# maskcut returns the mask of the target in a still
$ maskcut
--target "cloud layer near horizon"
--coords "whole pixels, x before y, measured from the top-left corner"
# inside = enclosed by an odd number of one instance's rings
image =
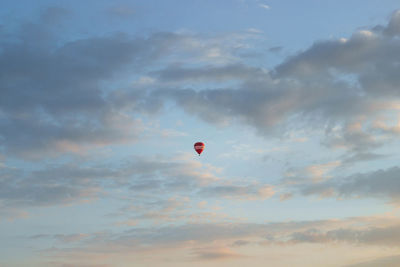
[[[58,249],[53,249],[43,252],[53,259],[74,258],[86,262],[88,258],[92,261],[97,257],[101,257],[106,263],[128,254],[135,258],[137,264],[146,262],[147,255],[154,255],[155,251],[161,258],[166,257],[165,253],[170,253],[176,249],[182,252],[180,257],[194,263],[216,262],[221,265],[224,261],[232,264],[232,260],[246,260],[250,248],[258,252],[251,257],[260,259],[268,250],[283,249],[289,245],[304,252],[304,248],[313,249],[315,244],[324,244],[331,250],[337,250],[340,244],[354,249],[361,246],[365,250],[382,249],[388,251],[395,251],[400,245],[399,235],[393,234],[399,231],[399,219],[395,217],[359,217],[342,220],[332,220],[285,222],[257,224],[253,223],[220,223],[192,224],[146,228],[136,228],[119,233],[104,232],[100,233],[78,234],[68,236],[56,235],[39,235],[31,238],[39,239],[57,239]],[[301,255],[293,254],[302,266],[306,266],[300,259]],[[75,250],[69,247],[72,241],[76,246]],[[369,258],[359,256],[359,262]],[[171,263],[180,264],[180,261],[175,261],[171,259]],[[327,253],[321,249],[320,253]]]

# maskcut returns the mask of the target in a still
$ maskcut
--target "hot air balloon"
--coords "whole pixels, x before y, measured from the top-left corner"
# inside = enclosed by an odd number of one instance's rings
[[[197,142],[194,144],[194,148],[195,150],[199,155],[200,157],[200,155],[203,151],[205,147],[204,143],[202,142]]]

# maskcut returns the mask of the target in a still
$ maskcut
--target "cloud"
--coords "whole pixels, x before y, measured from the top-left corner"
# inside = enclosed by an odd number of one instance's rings
[[[262,200],[272,197],[275,192],[274,186],[237,179],[237,184],[229,184],[226,178],[221,174],[219,169],[207,164],[203,164],[196,160],[189,159],[186,155],[172,155],[172,158],[159,157],[132,157],[127,160],[121,160],[117,163],[80,163],[49,164],[33,170],[14,168],[4,166],[0,175],[0,198],[1,206],[10,210],[3,215],[9,215],[8,219],[19,214],[25,214],[25,209],[29,210],[34,207],[44,207],[77,204],[90,201],[95,201],[99,198],[120,200],[125,207],[118,211],[108,211],[114,217],[118,217],[117,225],[136,224],[143,222],[150,224],[155,223],[176,222],[180,220],[199,221],[215,220],[228,216],[221,212],[214,212],[210,206],[203,210],[202,214],[208,217],[199,219],[191,210],[196,204],[192,203],[192,197],[197,204],[198,199],[205,200],[206,198],[249,201],[250,200]]]
[[[390,139],[388,133],[378,134],[372,126],[373,122],[396,111],[388,105],[398,98],[397,89],[399,85],[397,59],[395,55],[399,54],[400,44],[397,38],[384,34],[384,29],[390,29],[395,22],[390,22],[380,30],[373,29],[356,31],[349,39],[334,39],[317,42],[307,49],[287,59],[270,71],[248,66],[242,63],[232,65],[212,66],[208,65],[193,67],[183,65],[175,66],[171,65],[151,74],[158,82],[174,82],[174,87],[156,91],[154,95],[171,99],[186,112],[216,125],[224,125],[232,123],[240,123],[252,126],[262,135],[266,136],[299,127],[311,129],[327,130],[325,144],[331,147],[342,147],[349,151],[349,162],[377,159],[382,155],[372,152],[384,145],[382,138]],[[220,83],[216,86],[210,85],[207,81]],[[390,20],[394,21],[397,13]],[[358,123],[360,128],[354,128]]]
[[[165,82],[174,82],[178,83],[187,82],[204,82],[217,81],[215,82],[253,79],[261,76],[265,73],[261,69],[248,66],[241,64],[229,64],[221,66],[205,66],[194,68],[185,68],[181,66],[170,66],[167,68],[153,73],[151,74],[160,81]]]
[[[114,109],[112,104],[103,97],[103,93],[100,87],[100,82],[110,78],[119,69],[135,58],[139,60],[140,41],[135,45],[124,37],[118,36],[71,41],[59,47],[33,49],[30,44],[35,42],[32,37],[18,42],[3,43],[2,50],[0,68],[3,74],[0,78],[0,83],[3,89],[0,102],[1,110],[0,124],[2,129],[0,133],[2,146],[11,154],[30,157],[37,157],[60,151],[73,151],[82,145],[100,145],[132,141],[136,139],[142,127],[139,121],[121,112]]]
[[[365,230],[345,229],[338,229],[332,230],[325,232],[321,232],[315,229],[309,229],[305,231],[301,232],[296,232],[291,234],[290,241],[293,242],[326,243],[338,242],[347,242],[356,244],[360,243],[370,245],[376,245],[393,246],[397,247],[400,246],[400,240],[398,237],[398,233],[400,233],[400,225],[395,225],[395,226],[364,229]]]
[[[1,208],[0,214],[0,218],[1,218],[0,222],[5,221],[5,220],[11,222],[18,219],[24,219],[29,218],[30,214],[28,212],[16,209],[11,208],[6,206],[7,205],[0,205],[0,210]]]
[[[93,199],[99,194],[101,190],[99,186],[95,184],[80,184],[76,181],[72,182],[54,179],[54,181],[41,181],[35,177],[27,177],[19,171],[18,176],[12,176],[1,180],[0,198],[2,201],[2,207],[13,208],[19,208],[35,206],[60,205],[78,201],[83,201]]]
[[[35,240],[36,239],[53,239],[58,241],[62,243],[62,244],[75,243],[83,240],[89,237],[91,235],[87,234],[67,234],[69,235],[63,234],[57,234],[53,235],[45,234],[37,234],[30,237],[30,238]]]
[[[270,185],[259,185],[255,184],[253,185],[225,185],[211,186],[203,188],[200,192],[200,194],[206,197],[214,197],[218,198],[223,197],[234,199],[254,200],[259,199],[267,199],[271,197],[275,194],[274,187]]]
[[[346,124],[343,128],[339,129],[339,133],[332,132],[332,134],[328,140],[329,144],[328,145],[332,147],[341,147],[346,149],[355,153],[360,153],[380,146],[383,144],[378,140],[377,140],[373,134],[366,132],[363,128],[362,122],[355,122]]]
[[[331,176],[327,175],[328,172],[335,168],[339,167],[342,163],[339,161],[332,161],[334,162],[329,162],[324,164],[320,164],[312,165],[306,168],[307,173],[308,173],[313,180],[314,182],[319,181],[331,178]]]
[[[278,133],[297,127],[328,129],[325,144],[345,147],[352,152],[351,161],[379,158],[378,154],[371,151],[382,146],[382,142],[376,138],[373,126],[365,129],[365,125],[393,110],[387,104],[397,98],[399,82],[396,56],[400,50],[399,40],[395,37],[398,13],[396,11],[387,25],[357,32],[347,39],[321,41],[289,58],[270,71],[245,64],[237,50],[246,50],[252,37],[247,34],[211,37],[182,33],[157,33],[144,38],[134,38],[121,34],[57,42],[59,36],[43,23],[25,23],[26,27],[33,27],[47,38],[32,35],[22,27],[18,34],[5,40],[1,45],[1,62],[13,62],[0,65],[2,90],[0,104],[1,145],[9,154],[29,158],[48,156],[66,152],[79,153],[92,147],[135,142],[144,131],[145,127],[141,115],[161,111],[165,102],[172,101],[186,112],[216,125],[225,125],[231,123],[241,123],[252,126],[263,136]],[[104,82],[111,84],[114,79],[134,72],[139,82],[124,88],[104,88]],[[381,127],[381,134],[387,138],[396,131]],[[353,128],[358,122],[363,124],[357,129]],[[195,58],[199,64],[189,64]],[[342,130],[329,131],[338,127]],[[48,10],[51,14],[60,12]],[[358,120],[363,116],[369,119]]]
[[[240,246],[251,244],[250,240],[259,242],[264,241],[280,244],[285,241],[289,241],[288,237],[297,232],[307,231],[309,229],[319,229],[323,231],[333,230],[353,225],[361,225],[365,228],[379,224],[383,225],[388,228],[393,227],[400,222],[395,218],[358,217],[341,220],[290,221],[286,222],[256,223],[240,222],[231,220],[224,222],[198,223],[199,222],[181,224],[183,223],[167,224],[148,227],[138,226],[134,226],[127,230],[118,233],[108,232],[94,233],[85,235],[85,241],[84,245],[109,244],[111,252],[113,247],[118,248],[122,246],[130,247],[132,250],[139,251],[146,248],[153,249],[153,248],[169,246],[174,247],[190,244],[194,247],[212,243],[223,243],[226,241],[229,246],[233,244]],[[76,236],[82,237],[81,233]]]
[[[59,155],[63,153],[81,153],[93,147],[136,142],[146,128],[142,116],[161,110],[166,101],[154,88],[163,88],[183,74],[191,79],[204,80],[216,71],[215,80],[228,80],[234,77],[231,72],[241,74],[244,68],[250,76],[252,71],[251,67],[233,63],[236,59],[233,46],[237,46],[244,42],[245,34],[210,37],[186,33],[155,33],[146,37],[131,37],[125,34],[119,33],[109,35],[65,40],[51,21],[60,20],[67,11],[61,8],[51,8],[45,10],[41,19],[36,22],[25,22],[20,24],[19,30],[10,35],[3,34],[0,59],[0,85],[2,89],[0,97],[0,145],[8,155],[33,159]],[[176,62],[185,63],[195,61],[211,66],[209,72],[194,68],[190,70],[174,67],[164,72],[158,69],[168,65],[177,66]],[[219,67],[210,65],[210,63],[228,65]],[[136,83],[131,83],[132,79],[137,79]],[[120,86],[122,80],[127,82]]]
[[[209,167],[204,167],[196,161],[184,160],[168,160],[161,158],[144,158],[138,157],[134,160],[125,162],[121,165],[107,166],[102,165],[86,166],[81,166],[75,163],[49,165],[33,171],[4,166],[0,175],[0,199],[3,205],[10,207],[22,207],[56,205],[65,204],[94,199],[105,191],[111,185],[110,190],[120,187],[129,188],[134,191],[157,193],[167,189],[171,192],[178,190],[187,190],[192,191],[218,178]],[[169,197],[166,193],[159,196]]]
[[[339,167],[345,165],[341,161],[337,160],[329,162],[323,163],[310,165],[306,167],[300,168],[290,168],[285,172],[282,180],[283,184],[288,185],[292,185],[318,183],[329,180],[333,177],[333,172]],[[286,193],[280,196],[282,201],[293,196],[293,193]]]
[[[293,196],[293,194],[291,193],[284,193],[280,195],[280,201],[284,201],[292,198]]]
[[[245,246],[251,243],[249,241],[241,240],[237,240],[231,245],[234,247],[238,247]]]
[[[61,242],[67,243],[71,243],[80,241],[84,239],[89,236],[86,234],[72,234],[68,235],[63,234],[59,235],[55,235],[54,237]]]
[[[311,123],[310,118],[318,118],[321,129],[329,123],[349,125],[357,116],[385,112],[376,103],[382,107],[388,98],[397,97],[398,78],[394,55],[398,54],[399,42],[395,37],[398,13],[395,12],[387,26],[355,32],[349,39],[321,41],[295,56],[291,57],[271,71],[247,65],[234,56],[234,47],[227,37],[211,38],[186,34],[160,33],[144,38],[133,39],[123,34],[74,40],[56,45],[57,35],[40,23],[31,25],[49,38],[40,38],[22,30],[13,40],[7,39],[2,45],[2,62],[14,62],[0,66],[3,74],[0,81],[3,86],[0,122],[2,126],[2,146],[12,154],[30,157],[67,151],[78,152],[87,147],[135,141],[143,131],[142,122],[134,117],[144,110],[159,110],[166,99],[171,99],[188,113],[195,115],[209,122],[219,124],[238,122],[253,126],[262,134],[269,134],[278,129],[285,129],[285,124],[295,118]],[[140,68],[142,74],[152,79],[154,84],[132,90],[104,90],[100,84],[104,81],[111,81],[125,69],[136,70]],[[189,67],[179,60],[198,57],[206,62],[216,62],[223,59],[231,59],[215,65],[207,64]],[[359,139],[361,132],[356,134],[346,131],[342,134],[348,144],[353,140],[365,140],[360,146],[371,144],[372,139]],[[210,81],[222,83],[222,88],[199,89]],[[146,73],[157,62],[165,62],[167,66]],[[163,87],[175,84],[175,89],[166,88],[156,91],[159,86]],[[236,35],[236,40],[243,42],[247,37]],[[194,88],[185,88],[188,82],[196,84]],[[48,13],[61,13],[49,8]],[[373,135],[369,132],[364,134],[366,138]],[[353,158],[366,158],[355,154]]]
[[[82,259],[82,263],[86,262],[97,257],[103,258],[105,264],[108,260],[125,258],[129,255],[139,261],[146,259],[146,255],[151,255],[153,260],[161,259],[165,260],[164,256],[154,258],[154,255],[174,255],[178,251],[183,262],[191,261],[243,259],[247,258],[255,260],[259,259],[254,253],[265,256],[265,249],[273,249],[276,253],[287,248],[291,251],[301,249],[303,244],[318,244],[323,243],[331,249],[336,248],[340,245],[344,246],[347,250],[358,247],[364,251],[374,247],[379,249],[382,245],[387,252],[392,248],[394,252],[400,245],[399,235],[393,234],[399,231],[399,218],[380,216],[376,217],[357,217],[338,220],[300,221],[254,224],[256,223],[239,223],[230,221],[225,223],[185,224],[166,225],[161,227],[133,227],[129,230],[117,233],[113,232],[94,233],[77,247],[60,247],[41,253],[46,256],[69,260],[74,259]],[[354,255],[349,258],[343,259],[342,264],[348,263],[351,258],[353,263],[365,259],[360,255]],[[252,246],[252,257],[248,257],[249,250],[245,250],[247,246]],[[303,253],[295,257],[304,257]]]
[[[356,174],[346,177],[336,177],[324,182],[311,184],[307,183],[298,186],[300,192],[304,195],[317,195],[323,197],[352,198],[374,198],[386,200],[396,205],[398,205],[400,199],[399,182],[400,170],[397,166],[392,168],[365,173]]]
[[[281,46],[273,46],[275,47],[271,47],[267,50],[274,53],[278,53],[278,52],[282,51],[283,47]]]
[[[238,258],[244,256],[230,250],[229,248],[208,248],[206,249],[202,248],[200,249],[196,249],[193,253],[198,260],[226,260]]]
[[[186,112],[197,116],[210,123],[217,124],[222,124],[231,123],[235,121],[251,125],[267,133],[281,120],[287,115],[288,111],[287,109],[295,105],[295,95],[289,96],[278,90],[261,90],[261,88],[250,88],[245,90],[218,89],[198,91],[193,89],[182,89],[163,91],[162,94],[169,96],[174,99],[177,103]],[[265,87],[269,85],[268,76],[263,79],[258,80],[258,82],[266,81]]]
[[[385,29],[384,27],[384,33],[389,35],[390,36],[396,36],[400,35],[400,10],[395,10],[397,11],[394,11],[389,22],[389,23]]]
[[[265,4],[259,4],[259,8],[260,7],[264,9],[268,9],[266,10],[270,9],[270,6]]]
[[[362,217],[341,220],[311,221],[295,222],[282,222],[261,224],[247,223],[225,223],[203,224],[190,224],[182,226],[163,227],[158,229],[136,229],[128,231],[124,235],[129,239],[136,239],[142,242],[149,242],[154,246],[158,246],[165,243],[171,244],[175,244],[192,240],[199,244],[206,244],[212,242],[217,242],[235,240],[242,240],[233,244],[237,246],[245,246],[253,243],[249,241],[267,241],[273,244],[318,243],[328,243],[345,242],[356,245],[360,244],[365,245],[395,247],[400,247],[400,242],[399,235],[393,234],[400,231],[399,222],[397,218],[376,218],[372,220]],[[156,235],[150,234],[155,230]],[[151,236],[151,240],[145,236]]]
[[[312,74],[322,77],[324,76],[333,82],[335,78],[339,78],[344,74],[349,74],[353,75],[353,80],[356,86],[353,90],[359,89],[363,94],[358,97],[360,99],[367,97],[390,98],[391,96],[398,97],[398,90],[396,89],[399,83],[399,79],[395,73],[398,68],[395,63],[397,60],[396,55],[400,48],[399,40],[392,36],[383,35],[380,31],[368,30],[361,30],[356,32],[348,39],[331,40],[318,42],[308,49],[288,59],[276,68],[278,76],[286,76],[288,75],[305,79]],[[383,27],[384,31],[395,28],[398,12],[395,12],[387,26]]]
[[[216,124],[224,124],[236,122],[247,124],[252,126],[258,130],[260,134],[267,135],[281,129],[285,130],[285,123],[296,121],[292,125],[300,125],[301,121],[319,123],[321,128],[326,127],[326,122],[321,125],[323,117],[327,122],[335,122],[367,112],[369,108],[369,102],[358,96],[358,92],[348,84],[330,81],[326,83],[311,83],[299,79],[293,80],[289,75],[281,79],[274,78],[271,73],[260,68],[252,68],[236,65],[222,68],[184,69],[180,67],[167,68],[158,74],[160,78],[165,79],[169,77],[182,77],[200,82],[205,80],[228,79],[238,82],[228,85],[223,84],[220,88],[201,90],[194,88],[170,89],[159,91],[154,94],[173,99],[186,112],[197,116],[208,122]],[[178,81],[183,78],[177,78],[173,81]]]
[[[394,267],[399,266],[400,262],[400,255],[395,255],[393,256],[383,257],[360,263],[348,265],[345,266],[347,267],[370,267],[381,266]]]

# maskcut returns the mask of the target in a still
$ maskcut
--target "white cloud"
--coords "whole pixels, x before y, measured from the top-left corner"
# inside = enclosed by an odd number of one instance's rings
[[[269,10],[270,8],[270,6],[265,4],[259,4],[259,8],[260,6],[261,8]]]

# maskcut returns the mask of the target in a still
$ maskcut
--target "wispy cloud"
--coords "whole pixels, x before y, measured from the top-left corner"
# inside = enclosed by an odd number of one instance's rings
[[[233,251],[228,248],[220,247],[214,247],[210,248],[203,248],[195,249],[192,253],[196,256],[197,260],[225,260],[238,258],[244,256]]]
[[[181,261],[175,259],[175,264],[180,264],[189,261],[193,262],[210,261],[226,261],[250,258],[246,248],[253,247],[258,248],[253,252],[252,259],[260,259],[261,255],[265,255],[265,246],[275,251],[278,247],[281,249],[289,247],[298,249],[302,249],[301,244],[318,244],[323,243],[337,249],[342,245],[347,249],[359,247],[364,250],[370,250],[375,247],[375,251],[372,255],[386,255],[376,247],[382,246],[394,253],[390,248],[398,248],[400,244],[399,236],[392,234],[399,231],[399,221],[398,217],[380,216],[376,217],[358,217],[339,220],[284,222],[258,224],[250,223],[220,223],[172,225],[162,227],[142,228],[135,227],[130,230],[119,233],[92,233],[89,238],[77,248],[64,248],[54,249],[44,252],[47,256],[62,259],[66,262],[71,262],[75,259],[81,259],[83,263],[98,257],[107,261],[118,258],[123,259],[134,257],[139,262],[145,261],[147,255],[153,255],[155,261],[164,259],[168,253],[172,255],[180,251]],[[361,255],[353,255],[353,262],[362,262],[366,258]],[[348,262],[347,258],[341,261],[342,266]],[[259,255],[255,257],[254,252],[258,251]],[[292,255],[299,258],[305,255]],[[285,260],[279,257],[278,262]],[[156,255],[161,255],[158,259]]]
[[[386,201],[395,205],[398,205],[400,199],[399,182],[398,178],[400,174],[400,170],[397,166],[392,168],[381,170],[364,173],[360,173],[345,177],[334,177],[329,180],[318,183],[300,182],[300,184],[295,186],[304,195],[317,195],[323,197],[352,198],[374,198]]]
[[[238,185],[225,185],[211,186],[204,188],[200,191],[200,194],[209,197],[216,197],[218,198],[223,197],[241,200],[250,200],[263,199],[267,199],[271,197],[275,194],[274,187],[270,185],[260,185],[255,184],[251,185],[246,185],[242,186]]]

